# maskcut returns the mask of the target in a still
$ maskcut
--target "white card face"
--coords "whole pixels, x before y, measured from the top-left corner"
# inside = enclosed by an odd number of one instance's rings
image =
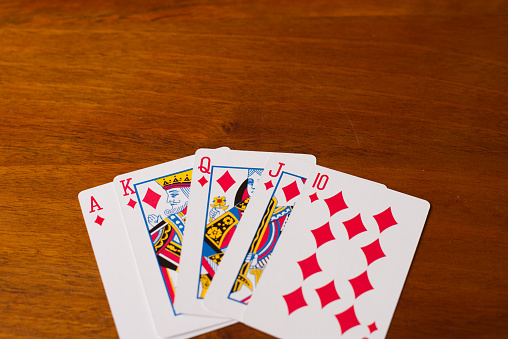
[[[315,164],[284,155],[277,154],[270,157],[257,186],[255,193],[246,210],[218,270],[215,275],[204,300],[205,307],[224,316],[240,320],[243,312],[268,262],[294,206],[301,195],[307,176]]]
[[[155,329],[137,268],[116,196],[113,183],[103,185],[86,190],[79,194],[79,199],[88,232],[108,300],[119,337],[123,339],[152,338],[160,338]]]
[[[204,308],[203,301],[209,286],[226,251],[239,222],[262,174],[263,169],[270,156],[276,153],[202,149],[197,151],[194,165],[191,194],[187,224],[187,231],[181,258],[180,280],[176,294],[176,309],[180,312],[202,315],[218,315]],[[315,163],[315,157],[311,155],[291,154],[290,156]]]
[[[118,176],[114,180],[116,193],[129,236],[148,302],[157,331],[163,337],[173,336],[192,331],[197,331],[212,326],[225,326],[233,322],[224,319],[201,317],[180,314],[175,311],[173,306],[175,289],[178,282],[181,246],[186,231],[185,222],[192,175],[193,156],[192,156]]]
[[[270,158],[260,180],[259,188],[248,207],[232,242],[210,287],[204,302],[205,307],[216,312],[240,321],[244,311],[267,265],[285,226],[289,219],[292,208],[302,196],[303,187],[310,171],[314,169],[315,165],[292,158],[279,155]],[[343,181],[359,182],[364,185],[384,188],[386,186],[361,178],[355,177],[342,173]]]
[[[243,316],[244,323],[272,335],[283,338],[381,338],[385,337],[422,231],[429,209],[429,202],[394,191],[343,181],[344,177],[335,171],[316,166],[316,170],[309,177],[300,201],[294,210],[270,262]]]

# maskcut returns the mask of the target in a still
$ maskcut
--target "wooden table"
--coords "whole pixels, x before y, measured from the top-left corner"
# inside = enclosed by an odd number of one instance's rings
[[[3,0],[0,7],[0,338],[112,338],[117,336],[76,195],[82,190],[111,181],[116,175],[192,154],[199,148],[227,146],[234,149],[313,153],[321,165],[383,183],[392,188],[430,201],[432,209],[388,334],[390,338],[490,338],[508,336],[507,186],[508,152],[508,1],[459,1],[424,0],[406,1],[255,1],[103,1],[65,0],[23,1]],[[206,338],[266,338],[265,334],[239,324],[202,336]]]

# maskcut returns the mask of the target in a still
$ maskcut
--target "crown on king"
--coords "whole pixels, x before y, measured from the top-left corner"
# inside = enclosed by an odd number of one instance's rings
[[[166,190],[179,187],[190,187],[191,183],[192,175],[192,169],[183,172],[171,175],[158,179],[156,179],[156,182],[160,185]]]

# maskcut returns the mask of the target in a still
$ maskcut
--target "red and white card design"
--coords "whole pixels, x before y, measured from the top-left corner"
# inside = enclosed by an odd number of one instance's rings
[[[95,256],[118,335],[122,339],[135,339],[139,338],[156,339],[164,338],[157,333],[143,287],[136,263],[135,257],[123,219],[113,183],[103,185],[82,191],[79,195],[79,201]],[[193,337],[223,327],[223,323],[214,323],[188,330],[179,328],[179,324],[174,324],[175,329],[171,339],[180,339]]]
[[[234,322],[223,318],[199,317],[175,312],[173,307],[174,295],[174,288],[178,283],[179,253],[185,231],[186,212],[194,156],[190,156],[117,176],[113,181],[122,216],[143,285],[147,301],[156,330],[161,337],[172,337],[188,333],[202,332],[211,327],[216,328],[226,326]]]
[[[350,176],[317,165],[308,178],[301,198],[292,213],[270,261],[243,315],[242,321],[252,327],[281,338],[384,338],[387,332],[416,249],[430,206],[427,201],[362,181],[351,180]]]
[[[257,152],[219,149],[201,149],[196,152],[193,170],[185,238],[182,249],[179,274],[179,283],[176,290],[175,307],[178,312],[207,316],[219,315],[203,307],[203,302],[209,287],[234,235],[247,206],[254,199],[259,179],[270,156],[277,154],[270,152]],[[292,157],[315,163],[315,156],[306,154],[291,154]],[[278,153],[284,156],[289,154]]]
[[[247,207],[240,223],[209,288],[204,303],[205,307],[213,311],[235,319],[239,319],[256,287],[257,283],[270,259],[272,253],[295,204],[300,196],[308,173],[316,164],[285,155],[277,154],[270,157],[260,178],[253,198]]]
[[[315,164],[279,154],[271,156],[261,177],[255,196],[247,208],[233,239],[211,284],[204,302],[205,307],[230,318],[240,320],[252,296],[255,292],[258,282],[262,279],[264,270],[268,265],[274,250],[291,216],[292,211],[302,197],[302,191],[308,176]],[[343,174],[351,182],[361,182],[365,185],[384,186],[364,179]]]

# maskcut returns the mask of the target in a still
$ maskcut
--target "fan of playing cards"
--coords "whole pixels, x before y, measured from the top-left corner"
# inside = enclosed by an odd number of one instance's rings
[[[239,321],[259,330],[280,338],[382,338],[386,335],[431,205],[426,201],[391,190],[381,184],[316,165],[316,159],[313,155],[242,151],[219,149],[198,149],[195,155],[118,176],[111,183],[83,191],[78,196],[117,330],[121,338],[189,338]]]

